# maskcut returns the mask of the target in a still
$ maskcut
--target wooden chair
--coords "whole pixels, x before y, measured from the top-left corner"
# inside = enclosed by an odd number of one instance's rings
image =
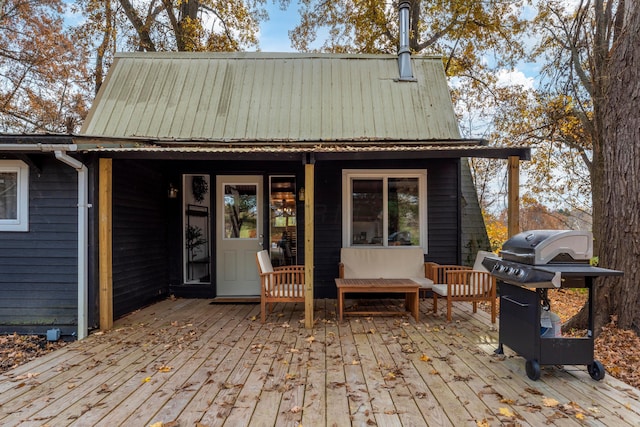
[[[267,304],[271,314],[272,310],[272,303],[281,302],[305,302],[304,296],[305,274],[303,265],[294,265],[278,267],[273,267],[267,250],[263,250],[256,253],[256,258],[261,284],[261,322],[265,324]]]
[[[496,289],[496,280],[481,264],[482,260],[487,256],[497,255],[479,250],[473,267],[450,265],[439,265],[432,262],[427,268],[434,283],[432,287],[434,313],[437,312],[437,306],[438,298],[446,298],[447,304],[447,321],[451,321],[452,305],[453,301],[467,301],[473,303],[473,312],[477,313],[477,303],[484,301],[491,303],[491,322],[496,323],[497,312]]]

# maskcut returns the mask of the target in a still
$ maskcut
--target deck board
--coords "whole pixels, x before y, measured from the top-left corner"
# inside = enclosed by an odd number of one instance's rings
[[[316,300],[313,330],[303,328],[304,304],[276,304],[265,325],[259,322],[259,305],[246,303],[210,304],[208,300],[169,299],[135,312],[115,322],[113,331],[96,334],[0,375],[0,425],[7,426],[76,426],[149,425],[159,422],[209,426],[230,425],[272,426],[279,425],[336,426],[352,425],[405,426],[500,425],[613,426],[640,426],[640,391],[607,375],[600,383],[591,379],[584,366],[544,366],[538,382],[526,378],[524,360],[505,347],[505,355],[494,355],[498,340],[497,325],[491,325],[487,312],[472,313],[470,303],[455,304],[452,323],[447,323],[442,311],[434,315],[430,300],[420,300],[420,322],[408,316],[349,317],[338,323],[335,300]],[[378,302],[390,310],[402,310],[403,301],[394,299]],[[347,300],[349,306],[360,302]]]

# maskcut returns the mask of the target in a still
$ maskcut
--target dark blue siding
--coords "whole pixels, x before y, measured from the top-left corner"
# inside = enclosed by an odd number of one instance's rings
[[[33,333],[44,334],[50,328],[60,328],[64,336],[76,332],[77,318],[77,171],[48,156],[36,156],[41,167],[40,171],[29,170],[29,232],[0,232],[0,333]]]
[[[459,263],[460,234],[459,193],[459,159],[436,159],[427,161],[347,162],[317,162],[315,168],[315,254],[315,269],[314,280],[315,298],[335,298],[336,294],[335,279],[338,275],[338,265],[340,258],[340,249],[342,245],[342,169],[427,169],[427,189],[428,253],[425,260],[443,263]]]
[[[166,190],[168,185],[158,167],[159,163],[122,160],[113,160],[113,305],[114,317],[117,318],[167,296],[169,291],[167,226],[168,222],[168,215]]]

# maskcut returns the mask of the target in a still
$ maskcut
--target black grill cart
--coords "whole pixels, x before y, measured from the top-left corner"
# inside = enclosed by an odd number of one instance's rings
[[[590,261],[593,255],[593,238],[590,232],[578,230],[532,230],[517,234],[505,242],[500,253],[502,258],[485,258],[482,263],[498,281],[500,297],[499,342],[497,353],[503,353],[503,345],[507,345],[526,359],[526,371],[529,379],[536,380],[540,378],[540,365],[566,364],[587,365],[588,373],[597,381],[605,376],[604,366],[598,361],[594,360],[593,313],[594,308],[593,295],[594,278],[608,276],[621,276],[623,272],[591,266]],[[558,288],[586,288],[588,295],[588,329],[586,337],[541,336],[541,318],[543,310],[550,310],[548,290]]]
[[[593,278],[599,276],[621,275],[622,272],[587,266],[589,272],[583,272],[584,276],[573,276],[563,273],[564,282],[562,287],[584,287],[588,291],[588,329],[586,337],[543,337],[541,333],[541,319],[542,311],[549,308],[548,295],[549,288],[529,288],[504,282],[500,283],[499,345],[496,353],[502,354],[504,344],[526,359],[526,374],[532,380],[540,379],[540,365],[586,365],[589,373],[594,380],[601,380],[605,374],[603,365],[594,358],[593,315]]]

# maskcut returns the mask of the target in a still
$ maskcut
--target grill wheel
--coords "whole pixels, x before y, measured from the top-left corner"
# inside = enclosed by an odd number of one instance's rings
[[[587,368],[588,372],[593,379],[598,381],[604,378],[605,374],[605,370],[604,367],[600,361],[594,360],[595,361],[591,364],[587,365]]]
[[[540,378],[540,366],[538,362],[536,360],[530,359],[531,360],[527,360],[525,366],[527,375],[531,380],[536,381]]]

